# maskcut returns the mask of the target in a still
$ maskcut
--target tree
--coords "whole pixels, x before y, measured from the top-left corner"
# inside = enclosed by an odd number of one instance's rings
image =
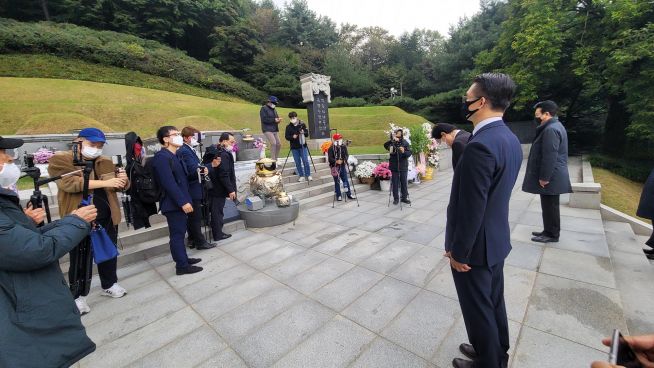
[[[259,34],[254,26],[248,21],[244,21],[234,25],[228,26],[221,26],[214,28],[214,31],[210,38],[214,45],[209,53],[211,57],[210,61],[215,65],[222,70],[240,78],[247,75],[246,67],[253,64],[255,58],[263,49],[258,38]]]
[[[328,17],[318,17],[315,12],[309,10],[306,0],[292,0],[286,7],[283,12],[277,41],[284,46],[296,48],[296,47],[307,46],[319,49],[325,49],[336,42],[338,38],[335,25]]]
[[[249,69],[249,77],[253,84],[269,94],[275,95],[287,104],[296,104],[300,102],[300,97],[299,72],[300,59],[299,55],[289,48],[279,47],[271,47],[255,57],[253,64]]]

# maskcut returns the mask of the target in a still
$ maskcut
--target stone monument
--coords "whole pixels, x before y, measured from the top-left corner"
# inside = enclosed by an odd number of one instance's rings
[[[303,102],[307,104],[309,123],[309,128],[310,138],[315,139],[328,139],[330,135],[328,105],[331,101],[330,81],[332,77],[318,74],[311,73],[300,76],[302,92]]]

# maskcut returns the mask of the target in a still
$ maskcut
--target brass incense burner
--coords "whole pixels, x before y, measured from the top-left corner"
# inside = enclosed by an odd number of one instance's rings
[[[278,196],[284,192],[283,185],[283,181],[281,173],[276,170],[276,161],[268,158],[263,158],[255,163],[255,173],[250,178],[249,182],[250,186],[250,190],[253,194],[262,198],[266,198],[270,199]]]

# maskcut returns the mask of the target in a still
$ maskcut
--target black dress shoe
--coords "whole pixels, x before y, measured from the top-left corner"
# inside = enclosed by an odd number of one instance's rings
[[[453,367],[456,368],[474,368],[474,362],[472,361],[459,358],[454,358],[452,362]]]
[[[647,259],[652,260],[654,260],[654,254],[650,254],[646,255]]]
[[[557,238],[550,237],[546,235],[540,235],[542,236],[537,236],[532,238],[531,240],[535,242],[544,243],[558,242],[560,240]]]
[[[191,274],[199,272],[203,270],[203,268],[201,267],[190,265],[188,267],[184,268],[179,268],[176,270],[176,274],[179,275]]]
[[[188,263],[189,265],[193,265],[198,263],[202,261],[200,258],[188,258]]]
[[[398,199],[394,199],[393,202],[394,205],[398,205],[399,204],[399,200]]]
[[[411,202],[408,198],[406,199],[402,199],[401,201],[402,203],[409,204],[410,206]]]
[[[536,237],[544,235],[545,232],[543,231],[539,232],[532,232],[532,235]]]
[[[476,352],[471,344],[463,343],[459,345],[459,348],[460,352],[468,358],[473,360],[477,358],[477,356]]]
[[[229,234],[223,233],[215,240],[218,241],[230,238],[233,235]]]
[[[650,255],[654,254],[654,249],[650,248],[651,249],[643,249],[643,252],[648,255]]]
[[[216,245],[207,242],[201,245],[196,246],[196,247],[198,250],[202,250],[211,249],[216,247]]]

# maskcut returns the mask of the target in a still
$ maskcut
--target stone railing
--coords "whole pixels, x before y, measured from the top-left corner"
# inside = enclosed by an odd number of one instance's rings
[[[593,177],[591,163],[584,157],[582,157],[581,176],[580,182],[572,183],[572,187],[573,193],[570,194],[569,206],[575,208],[596,209],[600,209],[601,195],[601,183],[595,183]]]

